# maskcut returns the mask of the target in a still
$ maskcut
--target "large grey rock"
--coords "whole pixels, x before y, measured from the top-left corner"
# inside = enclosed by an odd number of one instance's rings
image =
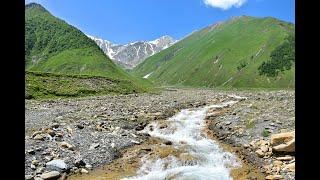
[[[62,160],[60,159],[56,159],[51,161],[45,164],[48,166],[53,166],[58,168],[64,170],[68,168],[67,164]]]

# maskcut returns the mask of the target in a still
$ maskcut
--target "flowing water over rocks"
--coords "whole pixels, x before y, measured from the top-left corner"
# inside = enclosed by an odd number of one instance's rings
[[[145,132],[150,134],[153,137],[157,137],[172,142],[174,148],[180,149],[184,149],[185,152],[177,157],[170,155],[162,159],[161,158],[153,159],[147,156],[142,158],[142,162],[143,166],[138,170],[136,177],[124,178],[124,180],[146,180],[150,179],[159,180],[171,178],[178,179],[195,179],[204,180],[219,179],[224,180],[232,179],[230,176],[230,168],[239,166],[237,159],[233,154],[224,151],[219,147],[217,143],[212,140],[207,138],[203,131],[205,127],[205,122],[204,120],[208,109],[224,108],[237,102],[235,101],[229,101],[223,103],[196,109],[187,109],[183,110],[179,113],[166,121],[165,120],[166,125],[164,129],[162,124],[157,122],[153,122],[147,127]],[[187,156],[191,157],[191,161],[187,162],[183,159],[181,159],[181,156]]]
[[[270,136],[264,136],[266,131],[271,134],[289,131],[294,129],[294,91],[225,91],[190,89],[177,89],[154,94],[139,94],[115,96],[88,97],[62,100],[26,101],[26,136],[25,140],[26,152],[25,168],[26,178],[38,178],[50,175],[61,178],[76,179],[99,179],[98,177],[105,179],[136,178],[150,175],[150,172],[156,172],[142,166],[141,162],[149,162],[149,168],[167,164],[161,161],[157,164],[157,159],[171,159],[170,166],[179,168],[166,168],[169,174],[175,174],[170,179],[174,179],[189,171],[182,166],[193,168],[199,166],[199,175],[201,167],[208,166],[209,162],[200,157],[206,156],[210,157],[210,153],[195,150],[195,146],[206,145],[213,151],[228,154],[226,159],[216,156],[221,162],[225,162],[225,166],[221,164],[221,173],[223,177],[230,177],[230,169],[243,159],[254,165],[263,172],[272,175],[276,173],[276,177],[280,176],[286,179],[294,179],[294,156],[288,156],[282,157],[276,156],[272,158],[268,155],[257,157],[255,147],[249,145],[251,141],[257,142],[261,139],[269,142]],[[191,124],[199,129],[206,128],[201,132],[194,129],[189,140],[179,142],[180,137]],[[231,150],[224,150],[209,139],[204,140],[205,134],[216,137],[217,142],[232,145]],[[223,108],[209,108],[211,104],[217,105],[231,100],[240,101],[230,106]],[[204,122],[189,121],[193,117],[205,118]],[[191,138],[197,139],[205,144],[192,144]],[[188,121],[180,121],[174,118],[185,115]],[[47,165],[54,160],[60,160],[58,166]],[[243,153],[233,152],[234,147],[245,147],[238,150]],[[270,164],[271,170],[264,171],[262,167]],[[233,161],[236,154],[241,160]],[[239,96],[248,98],[239,100]],[[183,131],[176,131],[177,127]],[[230,167],[226,166],[232,162]],[[171,134],[166,134],[171,130]]]

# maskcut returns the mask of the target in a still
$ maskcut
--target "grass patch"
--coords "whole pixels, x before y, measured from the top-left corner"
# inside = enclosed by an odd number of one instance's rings
[[[149,92],[155,91],[149,86],[144,86],[138,85],[129,80],[109,78],[100,76],[78,75],[55,74],[53,73],[31,72],[26,72],[25,77],[26,84],[25,85],[25,99],[40,99],[63,98],[80,97],[96,95],[119,94],[127,94]]]
[[[262,136],[264,137],[268,137],[270,134],[268,130],[266,129],[265,128],[262,132]]]

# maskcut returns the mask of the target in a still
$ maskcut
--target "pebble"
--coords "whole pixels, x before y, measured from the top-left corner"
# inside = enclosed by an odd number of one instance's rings
[[[99,147],[101,145],[98,143],[93,143],[90,147],[89,149],[92,150]]]

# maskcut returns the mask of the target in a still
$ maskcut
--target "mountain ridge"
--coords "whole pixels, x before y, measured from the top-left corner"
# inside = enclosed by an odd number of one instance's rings
[[[222,22],[212,24],[199,30],[195,31],[172,46],[150,57],[133,69],[132,73],[141,77],[149,75],[148,79],[164,85],[190,86],[201,87],[267,87],[294,87],[294,75],[295,63],[287,70],[283,71],[276,77],[267,77],[259,74],[258,68],[264,62],[269,60],[271,52],[283,43],[290,34],[294,34],[294,24],[270,17],[259,18],[250,16],[237,16]]]
[[[90,35],[86,35],[91,39],[94,40],[98,46],[102,49],[105,54],[117,64],[121,64],[124,68],[129,69],[131,69],[142,62],[148,57],[161,51],[162,50],[167,48],[177,42],[177,40],[176,40],[171,37],[167,35],[162,36],[154,40],[150,41],[144,41],[142,40],[129,43],[120,45],[121,44],[117,44],[110,42],[112,41],[105,40]]]

